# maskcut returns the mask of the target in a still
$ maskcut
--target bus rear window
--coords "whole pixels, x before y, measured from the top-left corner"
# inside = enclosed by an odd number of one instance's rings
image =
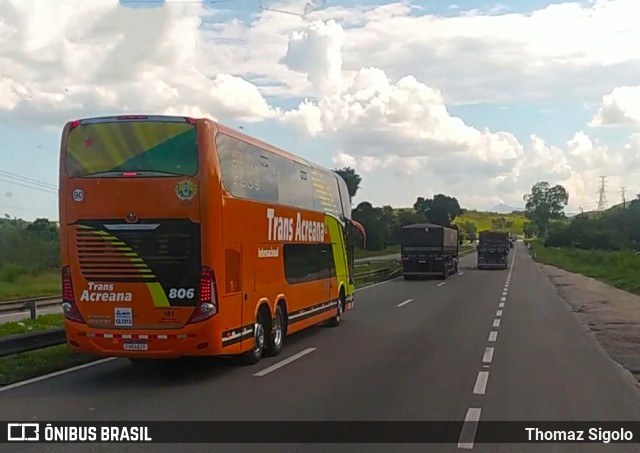
[[[157,121],[114,121],[80,125],[70,131],[67,142],[65,166],[69,177],[123,177],[135,175],[144,176],[194,176],[198,169],[198,155],[196,129],[193,124],[179,122]]]

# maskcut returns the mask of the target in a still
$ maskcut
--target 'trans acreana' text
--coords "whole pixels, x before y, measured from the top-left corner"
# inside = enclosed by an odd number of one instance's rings
[[[633,440],[633,432],[622,429],[612,431],[599,428],[591,428],[587,431],[583,430],[541,430],[537,428],[525,428],[529,441],[574,441],[578,442],[583,441],[599,441],[606,444],[612,441],[629,441]]]
[[[148,427],[140,427],[136,426],[128,427],[115,427],[111,426],[91,427],[78,427],[74,426],[54,427],[48,424],[44,430],[44,436],[46,441],[52,441],[73,442],[78,441],[82,442],[89,441],[124,442],[148,442],[152,441],[148,431]]]

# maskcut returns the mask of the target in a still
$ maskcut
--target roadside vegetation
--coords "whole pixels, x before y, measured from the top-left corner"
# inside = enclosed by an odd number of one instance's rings
[[[569,195],[563,186],[559,185],[552,187],[547,183],[542,182],[533,186],[531,193],[526,196],[526,215],[530,222],[524,225],[524,231],[529,240],[537,261],[597,279],[611,285],[636,294],[640,294],[640,195],[630,201],[613,207],[603,212],[587,212],[568,218],[564,213],[564,208],[568,202]]]
[[[60,293],[59,252],[59,232],[57,224],[46,219],[38,219],[33,222],[29,222],[19,219],[11,219],[8,215],[0,220],[0,276],[0,300],[55,295]]]
[[[640,295],[640,255],[630,250],[618,251],[585,250],[574,248],[566,248],[546,247],[538,241],[532,241],[533,250],[536,254],[536,260],[571,272],[577,273],[600,280],[610,285],[635,294]]]

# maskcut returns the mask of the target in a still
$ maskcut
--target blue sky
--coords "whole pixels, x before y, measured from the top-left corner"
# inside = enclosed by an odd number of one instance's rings
[[[64,122],[78,117],[109,114],[127,110],[162,113],[170,111],[209,116],[328,167],[352,165],[363,175],[363,187],[355,202],[367,199],[375,204],[411,205],[416,198],[440,192],[455,195],[465,207],[486,209],[500,202],[521,205],[522,196],[533,183],[542,179],[565,184],[573,195],[571,210],[594,208],[597,175],[610,174],[613,200],[622,183],[638,193],[635,139],[640,121],[626,105],[635,91],[621,95],[614,89],[632,85],[634,69],[640,67],[638,51],[622,47],[633,35],[628,22],[636,7],[629,0],[603,1],[598,10],[589,2],[517,1],[507,6],[476,0],[412,2],[413,10],[390,2],[332,1],[307,18],[258,10],[259,2],[246,0],[209,5],[203,11],[197,3],[156,5],[127,2],[125,10],[108,1],[79,2],[68,1],[46,12],[55,26],[45,33],[26,25],[36,19],[26,2],[14,2],[14,14],[23,15],[24,33],[43,48],[37,59],[18,34],[0,42],[0,58],[9,58],[17,64],[0,72],[0,139],[0,213],[31,219],[38,217],[57,219],[58,158],[60,135]],[[135,57],[136,71],[129,55],[112,51],[110,44],[124,36],[145,50]],[[92,55],[109,61],[98,76],[75,66],[92,60]],[[84,33],[83,44],[64,54],[59,53],[70,33]],[[137,14],[149,27],[127,35],[131,14]],[[284,6],[264,0],[265,6],[299,12],[304,2],[290,1]],[[255,74],[265,75],[271,87],[254,87]],[[597,24],[598,46],[592,44],[590,31]],[[298,108],[303,99],[311,99],[308,109]],[[542,145],[531,142],[532,134],[543,140]]]

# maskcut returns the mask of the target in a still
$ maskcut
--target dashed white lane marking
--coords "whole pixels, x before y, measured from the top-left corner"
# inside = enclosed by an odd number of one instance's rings
[[[474,394],[480,395],[484,395],[485,394],[489,376],[489,372],[487,371],[480,371],[478,374],[476,382],[474,388]]]
[[[469,408],[467,412],[458,443],[458,448],[463,449],[473,449],[478,422],[480,418],[481,412],[481,408]],[[515,249],[510,267],[504,287],[503,292],[496,315],[497,317],[493,323],[494,328],[499,327],[502,314],[502,309],[505,304],[515,263],[515,258],[517,249]],[[479,371],[474,390],[474,394],[484,395],[486,390],[489,375],[489,371]],[[494,351],[494,347],[486,347],[483,359],[483,369],[488,369],[493,357]],[[490,342],[496,342],[498,333],[496,330],[491,330],[488,340]]]
[[[401,307],[413,301],[413,299],[409,299],[397,305],[397,307]]]
[[[87,363],[81,365],[66,369],[58,371],[42,376],[37,377],[23,381],[1,387],[0,388],[0,392],[7,391],[11,389],[24,386],[33,383],[49,379],[58,376],[77,371],[82,369],[91,367],[99,365],[108,362],[118,359],[111,357]]]
[[[483,362],[486,363],[491,363],[492,361],[494,350],[494,348],[492,347],[487,347],[485,350],[485,352],[483,358]]]
[[[444,281],[442,282],[440,282],[437,286],[439,287],[444,285],[445,284],[447,283]]]
[[[460,276],[464,275],[464,272],[459,272],[458,275]]]
[[[316,348],[308,348],[294,355],[271,366],[254,374],[254,376],[258,377],[262,377],[278,369],[291,363],[316,350]]]
[[[473,449],[475,437],[477,429],[478,422],[480,418],[481,412],[481,408],[469,408],[466,415],[459,439],[458,448],[463,449]]]

